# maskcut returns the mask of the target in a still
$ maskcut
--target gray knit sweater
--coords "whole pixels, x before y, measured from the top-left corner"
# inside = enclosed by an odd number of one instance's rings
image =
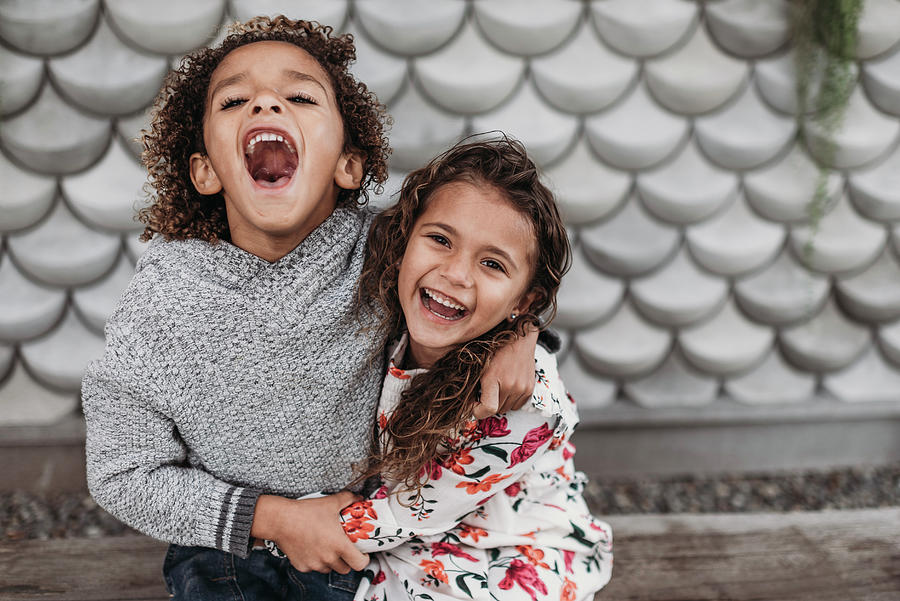
[[[367,457],[382,376],[382,364],[366,360],[384,341],[360,330],[352,315],[354,287],[361,268],[370,216],[360,210],[338,209],[291,253],[271,264],[229,243],[212,244],[196,240],[168,242],[154,240],[138,264],[136,274],[106,326],[106,350],[102,358],[90,364],[83,381],[83,403],[87,426],[88,488],[98,503],[123,521],[148,535],[179,544],[213,547],[246,556],[256,499],[262,492],[293,497],[315,491],[337,491],[351,480],[351,464]]]

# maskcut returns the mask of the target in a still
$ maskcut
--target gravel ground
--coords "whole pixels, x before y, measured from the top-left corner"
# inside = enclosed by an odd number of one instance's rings
[[[878,468],[859,468],[750,476],[744,475],[603,481],[596,478],[591,481],[585,493],[592,510],[598,516],[641,513],[672,513],[747,512],[866,508],[900,506],[900,464]],[[20,492],[0,493],[0,540],[10,540],[121,535],[133,532],[96,505],[87,493],[52,494],[42,495]]]

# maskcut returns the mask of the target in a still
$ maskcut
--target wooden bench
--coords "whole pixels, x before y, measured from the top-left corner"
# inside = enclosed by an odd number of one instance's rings
[[[597,601],[891,601],[900,600],[900,508],[812,513],[643,516],[620,516],[609,519],[616,535],[614,575],[611,584],[597,595]],[[4,601],[28,601],[167,600],[160,571],[165,544],[143,537],[130,537],[11,542],[0,542],[0,598]]]

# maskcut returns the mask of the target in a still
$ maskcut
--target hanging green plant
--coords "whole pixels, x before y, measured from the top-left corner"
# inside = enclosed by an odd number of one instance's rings
[[[807,121],[817,124],[823,135],[818,148],[818,174],[814,193],[807,206],[810,235],[804,247],[804,258],[809,262],[813,248],[813,242],[827,208],[827,183],[837,148],[834,135],[841,126],[849,99],[855,85],[854,54],[857,46],[859,17],[864,0],[793,0],[790,4],[795,53],[798,135],[803,135],[803,123]]]

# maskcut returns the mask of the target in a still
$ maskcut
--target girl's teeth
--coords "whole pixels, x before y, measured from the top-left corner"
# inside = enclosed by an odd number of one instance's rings
[[[296,152],[292,145],[281,135],[268,132],[264,132],[254,136],[248,143],[246,153],[251,153],[253,149],[253,146],[259,142],[266,142],[275,141],[285,143],[292,154]]]
[[[428,289],[425,289],[426,294],[435,301],[445,306],[462,311],[466,308],[454,303],[449,300]]]

